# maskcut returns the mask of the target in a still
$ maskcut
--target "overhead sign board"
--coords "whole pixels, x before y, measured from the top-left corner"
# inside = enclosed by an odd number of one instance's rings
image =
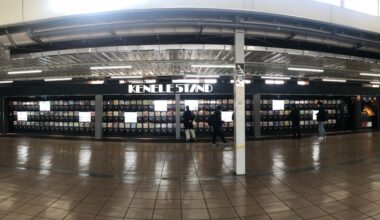
[[[210,84],[151,84],[147,85],[143,84],[136,84],[138,85],[129,84],[128,87],[128,93],[133,94],[138,94],[151,93],[155,94],[166,93],[211,93],[213,90],[213,86]]]

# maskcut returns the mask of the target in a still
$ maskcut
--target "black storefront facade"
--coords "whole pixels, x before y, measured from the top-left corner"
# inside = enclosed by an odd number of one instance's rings
[[[219,104],[224,112],[233,112],[233,84],[229,83],[205,84],[176,84],[168,83],[146,84],[114,84],[92,85],[80,83],[17,83],[12,86],[6,86],[0,87],[1,104],[1,134],[53,135],[77,136],[103,138],[112,138],[116,137],[130,139],[144,138],[149,139],[180,139],[183,135],[182,116],[187,100],[197,100],[198,108],[194,113],[196,117],[196,130],[199,137],[208,137],[211,131],[207,122],[209,117]],[[362,87],[356,84],[326,83],[312,83],[307,86],[300,86],[290,80],[284,85],[267,85],[259,79],[250,84],[246,85],[245,111],[246,125],[246,134],[247,138],[272,137],[286,135],[291,132],[291,125],[287,116],[291,107],[295,105],[301,110],[301,125],[303,132],[310,133],[317,132],[316,123],[313,116],[317,109],[316,104],[319,100],[324,103],[329,115],[326,126],[329,131],[355,131],[379,128],[378,89]],[[233,136],[233,122],[229,121],[224,124],[227,135]],[[165,101],[167,108],[155,111],[155,101]],[[50,102],[50,111],[41,111],[40,102]],[[89,113],[89,119],[85,123],[79,120],[80,114],[84,112]],[[283,102],[283,109],[274,109],[273,100]],[[27,120],[18,120],[18,111],[27,114]],[[130,115],[136,114],[136,120],[125,121],[126,113]],[[363,110],[369,107],[372,111],[372,115],[363,115]]]

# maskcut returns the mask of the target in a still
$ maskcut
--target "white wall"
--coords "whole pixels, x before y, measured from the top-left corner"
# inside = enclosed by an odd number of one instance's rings
[[[120,10],[143,9],[178,8],[190,8],[217,9],[241,11],[251,11],[297,17],[319,21],[335,24],[372,32],[380,33],[380,18],[378,17],[365,14],[334,6],[310,0],[122,0],[124,5]],[[31,22],[65,16],[72,14],[78,14],[78,11],[92,9],[86,4],[81,5],[77,2],[84,1],[92,2],[99,1],[110,3],[108,2],[116,0],[20,0],[0,0],[0,26],[8,26],[19,23],[27,22]],[[75,2],[74,6],[70,9],[76,10],[73,12],[68,12],[70,8],[60,7],[52,7],[63,2]]]

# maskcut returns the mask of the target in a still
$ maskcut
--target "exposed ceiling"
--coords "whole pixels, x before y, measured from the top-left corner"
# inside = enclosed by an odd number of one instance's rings
[[[224,64],[234,64],[234,54],[233,47],[228,45],[196,45],[159,45],[104,47],[63,50],[14,55],[8,60],[5,55],[0,60],[0,80],[34,80],[61,77],[67,77],[91,79],[102,79],[113,76],[142,75],[146,77],[163,76],[177,76],[190,74],[209,75],[234,75],[234,69],[228,68],[192,68],[193,64],[219,65]],[[252,77],[267,76],[286,76],[303,79],[340,78],[356,81],[374,81],[377,77],[359,76],[360,72],[380,72],[380,60],[358,57],[311,51],[251,46],[246,46],[246,73]],[[89,70],[93,66],[113,66],[125,65],[131,65],[133,69]],[[323,69],[324,73],[316,73],[293,71],[286,70],[290,67]],[[43,73],[31,74],[9,75],[7,71],[18,71],[21,70],[43,70]]]

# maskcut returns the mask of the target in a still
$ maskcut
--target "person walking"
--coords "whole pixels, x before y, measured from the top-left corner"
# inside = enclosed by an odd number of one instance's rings
[[[184,124],[185,130],[186,142],[193,141],[197,140],[196,139],[196,137],[193,123],[194,121],[194,114],[190,111],[189,106],[186,106],[186,110],[184,113]]]
[[[326,134],[325,130],[324,125],[327,120],[327,114],[322,102],[319,102],[318,105],[318,110],[319,110],[317,114],[318,128],[320,136],[319,140],[320,139],[326,139]]]
[[[221,110],[222,109],[221,106],[217,106],[217,110],[215,111],[213,116],[212,117],[212,121],[213,133],[212,142],[215,146],[217,136],[219,136],[223,142],[225,147],[227,144],[227,143],[224,136],[223,124],[224,122],[222,121]]]
[[[293,106],[289,115],[289,119],[290,119],[292,123],[292,127],[293,139],[296,139],[297,136],[299,140],[301,138],[301,134],[300,119],[300,113],[299,109],[295,106]]]

